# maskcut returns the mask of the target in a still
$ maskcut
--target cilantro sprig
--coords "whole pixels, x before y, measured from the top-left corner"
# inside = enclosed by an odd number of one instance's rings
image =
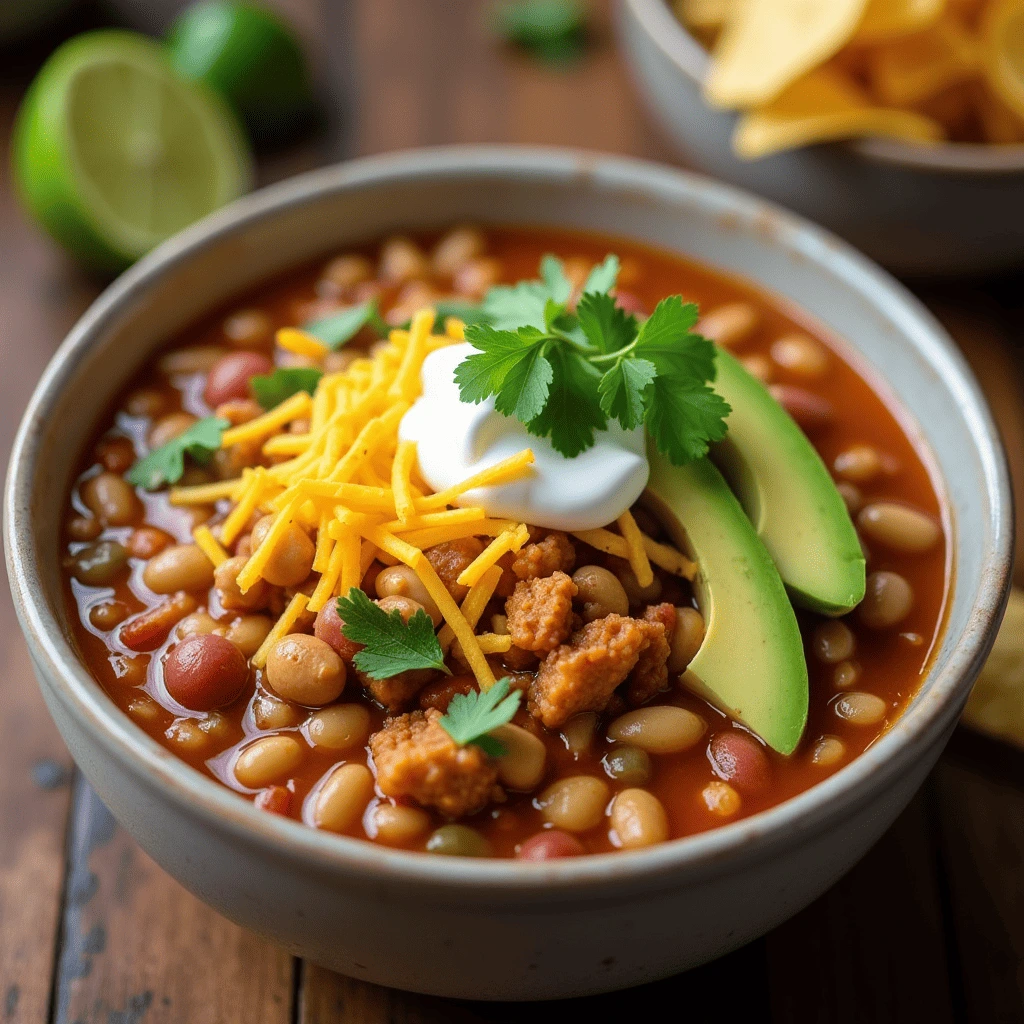
[[[455,743],[461,746],[474,744],[482,748],[489,756],[498,757],[508,752],[503,743],[488,734],[493,730],[511,721],[517,711],[523,692],[517,689],[510,693],[510,681],[507,676],[496,682],[489,690],[456,695],[449,704],[447,713],[438,721]]]
[[[250,380],[250,389],[257,402],[266,410],[270,410],[300,391],[304,391],[311,395],[315,392],[318,383],[323,374],[321,370],[310,367],[279,367],[270,374],[253,376]]]
[[[316,337],[333,350],[340,348],[353,338],[363,327],[368,325],[381,337],[386,337],[390,328],[381,316],[376,299],[372,298],[361,303],[325,317],[305,323],[304,329]]]
[[[613,420],[629,431],[643,423],[658,449],[678,466],[705,455],[710,444],[724,438],[729,405],[709,386],[715,375],[714,345],[694,331],[698,317],[697,306],[674,295],[661,301],[649,318],[642,322],[618,306],[610,292],[617,279],[619,260],[612,254],[590,273],[574,311],[568,306],[573,289],[558,258],[546,255],[540,265],[540,279],[490,289],[481,306],[491,322],[466,326],[466,338],[478,351],[458,365],[455,375],[463,402],[478,403],[493,396],[497,411],[519,420],[535,436],[549,437],[555,450],[572,458],[594,445],[595,434]]]
[[[359,588],[351,588],[347,595],[337,598],[337,611],[344,624],[342,632],[347,639],[365,646],[354,657],[355,667],[375,679],[387,679],[406,671],[424,669],[432,669],[451,674],[444,663],[444,653],[436,637],[431,619],[420,608],[405,623],[397,609],[387,612],[374,602]]]
[[[198,421],[180,434],[135,463],[125,476],[129,483],[152,491],[166,484],[173,484],[180,479],[184,471],[184,458],[186,454],[202,465],[209,463],[215,451],[220,448],[222,435],[231,425],[228,420],[211,416]]]
[[[586,39],[586,8],[577,0],[507,0],[494,7],[492,14],[494,29],[501,37],[524,48],[541,60],[559,65],[577,59],[583,52]]]

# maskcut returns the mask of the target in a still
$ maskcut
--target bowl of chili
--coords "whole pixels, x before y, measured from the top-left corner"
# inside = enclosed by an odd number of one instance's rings
[[[653,980],[713,958],[768,930],[819,895],[858,859],[904,807],[943,748],[992,640],[1009,586],[1011,501],[1002,449],[980,391],[950,340],[920,304],[877,267],[817,227],[725,186],[660,166],[569,151],[472,146],[373,158],[314,172],[250,196],[168,242],[116,281],[76,325],[39,383],[16,440],[5,497],[5,543],[15,602],[45,699],[78,765],[116,816],[167,871],[225,915],[341,972],[385,985],[464,998],[529,999],[581,995]],[[177,554],[208,521],[168,502],[157,476],[179,473],[164,445],[179,436],[178,464],[203,448],[203,410],[227,414],[223,359],[244,311],[283,326],[347,312],[354,303],[331,292],[341,271],[333,260],[358,255],[393,283],[393,266],[450,238],[448,228],[468,222],[479,226],[490,283],[530,276],[540,256],[556,252],[566,280],[615,249],[620,260],[616,304],[644,316],[673,291],[700,298],[703,332],[734,348],[746,376],[768,378],[776,399],[807,430],[847,496],[867,545],[871,606],[847,629],[859,647],[830,619],[799,612],[812,675],[810,716],[802,738],[758,745],[752,777],[737,768],[759,737],[700,698],[676,690],[653,704],[703,723],[684,751],[646,753],[657,769],[646,790],[629,784],[638,763],[627,699],[592,753],[573,751],[561,720],[543,737],[552,771],[536,789],[502,777],[507,793],[469,824],[484,846],[457,850],[444,814],[417,790],[394,790],[394,737],[352,757],[324,751],[315,738],[336,729],[318,706],[354,707],[344,728],[387,731],[388,697],[368,684],[365,703],[336,705],[331,673],[317,675],[323,694],[292,692],[286,665],[268,691],[232,684],[236,652],[257,650],[273,627],[232,618],[223,582],[207,607],[181,599],[178,618],[213,636],[221,693],[195,718],[184,650],[196,637],[172,633],[157,691],[136,676],[139,649],[108,637],[214,580],[214,569]],[[931,526],[918,563],[886,540],[884,505],[909,508]],[[438,295],[373,292],[385,315],[411,338]],[[629,529],[573,538],[575,557],[620,571]],[[366,789],[359,813],[333,829],[323,796],[341,770]],[[407,841],[384,841],[367,822],[413,820],[383,806],[439,815]],[[623,791],[635,818],[657,802],[668,823],[653,843],[630,843]],[[565,781],[584,776],[596,821],[562,814]],[[273,733],[280,786],[267,785],[251,746],[264,726]],[[249,377],[311,367],[293,355],[246,354]],[[573,856],[521,854],[553,825],[574,839]],[[638,505],[633,524],[670,566],[674,543]],[[277,653],[282,665],[325,635],[310,619]],[[913,611],[876,600],[893,574],[915,589]],[[299,615],[313,599],[280,577],[281,599]],[[280,452],[300,451],[306,424],[270,438]],[[855,410],[817,440],[815,421],[845,403]],[[688,605],[679,578],[659,577],[669,608]],[[531,705],[558,714],[553,689],[529,690]],[[71,520],[96,514],[105,532],[75,535]],[[275,703],[304,708],[296,721],[274,721]],[[436,723],[429,706],[413,703],[409,721]],[[122,545],[124,577],[101,577]],[[626,619],[658,601],[636,592]],[[210,470],[178,485],[217,488]],[[813,389],[806,381],[823,359],[830,368]],[[370,242],[402,232],[402,246]],[[133,480],[134,492],[102,477]],[[160,532],[179,543],[159,549]]]

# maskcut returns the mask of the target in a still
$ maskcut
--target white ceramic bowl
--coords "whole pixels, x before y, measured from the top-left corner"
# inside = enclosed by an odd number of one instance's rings
[[[676,18],[665,0],[617,0],[616,24],[620,42],[641,95],[658,124],[690,164],[734,184],[747,188],[829,227],[890,269],[908,275],[945,275],[992,271],[1024,261],[1024,145],[1000,146],[949,143],[931,147],[880,139],[805,147],[749,162],[734,157],[730,142],[737,115],[709,107],[702,98],[701,85],[709,66],[709,55]]]
[[[945,743],[992,639],[1005,600],[1011,552],[1011,500],[1003,454],[983,398],[955,347],[928,313],[890,277],[829,234],[757,200],[701,178],[649,164],[566,151],[483,147],[427,151],[357,161],[300,177],[250,196],[173,239],[122,276],[97,300],[65,341],[35,392],[15,442],[5,497],[5,541],[14,597],[45,699],[79,766],[114,814],[164,868],[223,914],[322,964],[380,984],[452,996],[491,999],[532,999],[598,992],[656,979],[723,954],[771,928],[818,896],[857,860],[906,805]],[[390,230],[434,227],[462,221],[544,224],[606,232],[681,251],[760,284],[804,308],[847,342],[850,354],[900,396],[906,428],[921,440],[946,484],[957,563],[946,635],[920,693],[897,724],[864,755],[820,785],[781,806],[711,832],[643,851],[536,864],[442,858],[393,850],[320,832],[263,811],[192,769],[151,739],[109,700],[78,659],[62,597],[58,548],[64,503],[78,453],[120,386],[166,338],[227,298],[284,269]]]

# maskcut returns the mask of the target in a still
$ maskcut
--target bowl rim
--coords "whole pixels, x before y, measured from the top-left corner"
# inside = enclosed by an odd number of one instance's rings
[[[1013,543],[1012,496],[1002,444],[979,386],[950,338],[923,305],[885,271],[823,229],[761,199],[699,175],[645,161],[560,148],[503,146],[450,146],[364,158],[302,174],[246,196],[165,242],[110,285],[74,326],[47,367],[25,411],[12,451],[4,497],[4,537],[8,571],[15,607],[48,699],[56,699],[95,743],[143,785],[209,826],[213,834],[226,832],[262,848],[263,855],[373,883],[404,884],[482,899],[515,892],[518,897],[549,901],[559,893],[601,896],[668,886],[720,874],[815,836],[863,809],[878,790],[944,737],[989,649],[1008,594]],[[875,307],[911,324],[939,380],[955,395],[975,443],[990,502],[985,528],[991,539],[967,626],[927,691],[869,749],[838,772],[787,801],[745,819],[648,849],[525,865],[512,859],[468,860],[384,848],[361,839],[322,833],[299,822],[262,812],[222,784],[203,775],[156,742],[115,705],[79,659],[46,599],[39,564],[59,553],[37,550],[30,514],[42,428],[55,401],[93,343],[115,319],[168,270],[178,268],[206,246],[245,232],[250,226],[337,193],[377,187],[487,177],[569,188],[585,180],[604,190],[645,194],[658,203],[676,197],[715,213],[730,212],[747,225],[773,224],[772,242],[796,258],[814,263],[824,275],[870,298]]]
[[[918,145],[894,139],[864,138],[820,144],[845,149],[873,162],[923,172],[985,176],[1024,172],[1024,143],[996,145],[983,143],[944,142],[933,145]],[[709,54],[671,11],[667,0],[620,0],[649,39],[694,85],[701,87],[710,65]],[[728,116],[734,112],[711,108],[702,98],[705,107],[713,113]]]

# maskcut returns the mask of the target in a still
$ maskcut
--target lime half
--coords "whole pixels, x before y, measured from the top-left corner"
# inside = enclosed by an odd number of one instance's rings
[[[184,81],[172,70],[162,46],[144,37],[124,31],[98,31],[75,37],[54,51],[34,80],[19,111],[13,142],[14,176],[24,203],[56,239],[91,266],[118,272],[175,232],[246,192],[253,178],[248,145],[235,117],[221,99],[201,84]]]
[[[173,66],[183,77],[202,81],[222,94],[234,107],[254,137],[263,139],[283,134],[311,110],[313,97],[309,71],[300,45],[290,28],[272,12],[260,6],[240,0],[199,0],[184,11],[172,25],[166,40]]]

